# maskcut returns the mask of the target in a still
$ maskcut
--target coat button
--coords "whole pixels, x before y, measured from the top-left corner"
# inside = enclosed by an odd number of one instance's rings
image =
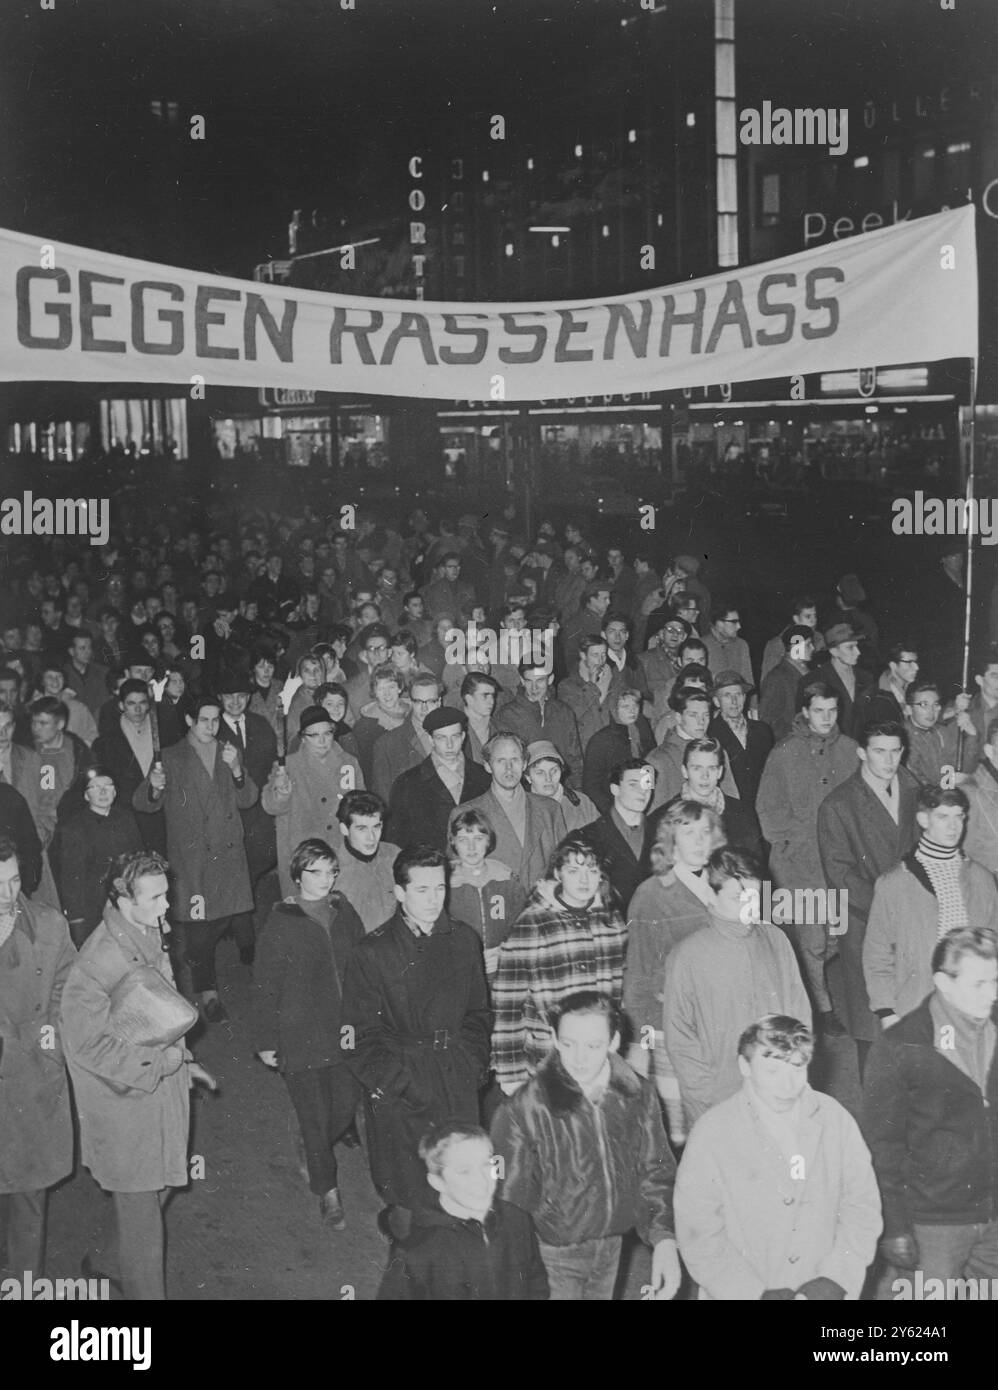
[[[327,801],[327,797],[323,795],[320,799],[324,805]]]

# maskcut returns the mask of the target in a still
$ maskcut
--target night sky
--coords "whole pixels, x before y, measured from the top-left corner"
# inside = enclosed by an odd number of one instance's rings
[[[486,130],[492,111],[506,115],[511,139],[526,138],[533,127],[565,126],[605,106],[609,119],[640,120],[643,84],[657,79],[655,46],[670,18],[648,17],[636,0],[358,0],[352,12],[332,0],[58,0],[53,11],[42,11],[37,0],[7,0],[0,22],[0,226],[131,255],[245,276],[256,261],[287,255],[286,228],[292,208],[316,206],[349,213],[351,226],[380,215],[404,197],[406,159],[411,152],[430,149],[449,119],[470,134]],[[941,16],[937,0],[738,0],[741,59],[787,85],[805,47],[828,53],[829,86],[843,85],[842,104],[872,75],[888,92],[897,74],[919,66],[930,75],[948,45],[958,48],[975,33],[981,54],[996,42],[996,0],[957,0],[957,12]],[[153,121],[148,104],[156,98],[179,102],[180,125],[170,129]],[[206,141],[189,140],[189,117],[197,112],[207,119]],[[709,0],[667,0],[671,11],[709,9]]]

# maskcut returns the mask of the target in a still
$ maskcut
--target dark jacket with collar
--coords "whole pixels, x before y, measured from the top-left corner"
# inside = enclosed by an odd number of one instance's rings
[[[910,1234],[914,1225],[968,1225],[993,1221],[998,1215],[998,1053],[991,1061],[985,1097],[971,1079],[935,1047],[935,1021],[928,999],[887,1031],[873,1046],[865,1069],[862,1126],[881,1189],[886,1238]]]
[[[106,734],[101,734],[93,745],[92,752],[97,763],[106,767],[113,777],[116,785],[118,804],[131,806],[134,793],[144,780],[144,774],[131,746],[120,726],[120,710],[117,722]],[[164,817],[140,815],[138,819],[138,826],[143,845],[147,850],[166,855],[166,833]],[[116,701],[113,708],[119,710]]]
[[[246,735],[245,748],[227,723],[224,714],[219,719],[218,743],[230,743],[238,749],[246,772],[259,789],[266,785],[277,758],[277,744],[275,732],[267,719],[248,710],[244,714]],[[264,810],[258,799],[250,806],[240,810],[244,833],[244,846],[251,879],[254,883],[277,862],[275,818]]]
[[[348,965],[344,989],[343,1020],[353,1031],[354,1047],[347,1060],[368,1098],[368,1142],[372,1181],[386,1201],[411,1208],[426,1207],[431,1194],[417,1147],[428,1126],[450,1117],[478,1123],[478,1092],[488,1065],[491,1021],[481,942],[474,929],[442,912],[429,936],[415,935],[398,908],[391,918],[359,942]]]
[[[354,909],[340,892],[330,893],[334,914],[329,932],[296,902],[283,901],[274,906],[259,940],[253,974],[253,1031],[255,1051],[276,1051],[281,1072],[297,1072],[346,1063],[348,1054],[342,1049],[343,983],[354,948],[365,936],[363,925]]]
[[[42,847],[28,803],[22,794],[9,783],[3,780],[0,784],[0,833],[13,839],[17,847],[23,894],[30,896],[38,886],[42,870]]]
[[[386,834],[390,841],[402,847],[412,844],[422,843],[444,851],[448,849],[448,822],[456,807],[484,793],[491,786],[491,777],[485,769],[465,756],[463,781],[457,803],[438,774],[431,755],[398,777],[393,785]]]
[[[627,728],[612,718],[610,724],[594,734],[585,749],[582,789],[591,799],[602,814],[607,814],[613,802],[610,786],[610,777],[615,767],[633,757]],[[635,724],[638,731],[641,756],[647,756],[655,746],[654,735],[647,719],[641,714]]]
[[[765,764],[774,745],[773,731],[768,724],[758,719],[746,718],[747,739],[744,747],[725,719],[718,714],[712,720],[708,729],[708,735],[718,740],[721,744],[738,790],[738,799],[750,807],[754,807],[759,786]]]
[[[843,991],[843,1020],[853,1038],[870,1042],[880,1036],[880,1026],[870,1010],[862,959],[867,922],[878,877],[892,868],[913,848],[919,835],[915,817],[918,782],[903,766],[898,769],[899,791],[899,820],[896,825],[885,806],[863,778],[861,768],[832,790],[818,806],[817,841],[827,887],[848,891],[848,928],[838,939]]]
[[[676,1166],[665,1135],[654,1082],[641,1078],[615,1054],[610,1054],[610,1080],[600,1104],[592,1106],[552,1052],[533,1077],[500,1107],[491,1126],[495,1151],[506,1162],[502,1197],[534,1215],[540,1240],[559,1247],[626,1232],[633,1226],[643,1240],[652,1245],[672,1237],[674,1229],[672,1205]]]
[[[376,741],[373,749],[371,789],[388,803],[395,782],[403,773],[423,762],[428,755],[417,733],[411,715],[396,729],[385,731]]]
[[[517,1207],[497,1199],[483,1222],[455,1217],[439,1208],[415,1213],[411,1235],[395,1249],[377,1297],[379,1301],[537,1301],[548,1300],[548,1280],[531,1217]]]
[[[855,682],[855,699],[850,696],[830,658],[799,679],[796,707],[801,709],[803,702],[803,692],[806,685],[815,680],[820,680],[832,687],[839,694],[839,706],[838,725],[841,731],[855,739],[868,719],[866,712],[867,702],[867,691],[874,685],[873,676],[859,665],[853,667]]]
[[[635,855],[630,845],[613,821],[612,809],[582,829],[581,836],[605,862],[610,885],[617,894],[621,911],[625,914],[630,900],[638,886],[650,872],[647,862],[647,853],[650,840],[648,819],[642,822],[642,852]]]

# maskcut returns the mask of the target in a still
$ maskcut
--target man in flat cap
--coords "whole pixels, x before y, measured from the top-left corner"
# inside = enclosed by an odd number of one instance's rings
[[[468,720],[464,711],[445,706],[431,711],[423,721],[423,729],[432,739],[432,749],[429,756],[416,766],[402,773],[395,781],[390,794],[388,833],[392,842],[403,847],[419,844],[431,846],[444,852],[448,849],[448,821],[455,807],[485,792],[491,784],[489,772],[468,757],[465,748]]]

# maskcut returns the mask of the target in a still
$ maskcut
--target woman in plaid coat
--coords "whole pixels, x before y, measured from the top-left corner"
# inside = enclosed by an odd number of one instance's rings
[[[498,969],[491,989],[495,1016],[493,1039],[493,1064],[498,1082],[505,1094],[511,1094],[532,1075],[553,1044],[548,1013],[567,996],[579,990],[596,990],[621,1003],[627,928],[619,911],[610,904],[609,884],[596,852],[576,834],[565,839],[554,854],[548,876],[537,884],[499,952]]]

